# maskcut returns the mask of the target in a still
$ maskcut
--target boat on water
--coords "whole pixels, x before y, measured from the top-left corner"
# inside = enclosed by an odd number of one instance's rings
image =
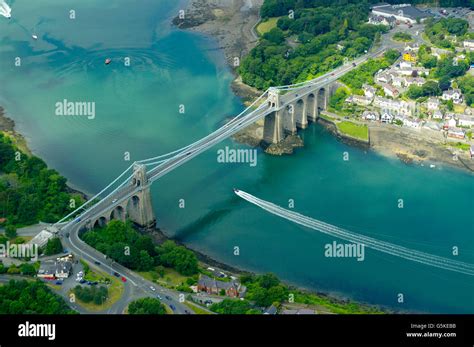
[[[113,61],[109,58],[107,58],[105,61],[105,65],[108,65]]]
[[[34,34],[33,33],[32,37],[34,40],[38,40],[38,36]]]

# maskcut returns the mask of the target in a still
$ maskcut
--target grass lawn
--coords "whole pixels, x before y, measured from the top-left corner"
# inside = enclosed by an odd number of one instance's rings
[[[320,118],[333,122],[331,121],[335,121],[335,118],[333,118],[327,115],[320,113],[319,116]]]
[[[109,275],[95,268],[90,267],[88,274],[83,278],[93,278],[93,281],[98,281],[101,279],[110,281],[110,284],[108,286],[108,297],[105,303],[101,305],[96,305],[93,303],[85,303],[77,299],[78,304],[83,307],[90,311],[100,311],[108,309],[120,299],[122,295],[124,290],[124,286],[120,279]]]
[[[193,304],[188,301],[185,301],[184,304],[197,314],[202,315],[207,315],[211,314],[211,313],[205,310],[198,305],[197,304]]]
[[[185,283],[188,277],[180,274],[173,269],[165,268],[164,275],[163,277],[159,277],[158,273],[156,271],[140,272],[138,273],[145,278],[150,281],[169,286],[177,286]]]
[[[263,22],[260,23],[256,28],[257,33],[260,35],[262,35],[268,32],[272,29],[276,27],[279,17],[272,17],[274,18],[269,18],[267,21]]]
[[[365,125],[361,125],[346,121],[341,121],[343,122],[337,123],[337,125],[338,129],[344,134],[348,135],[355,138],[360,139],[367,141],[369,138],[369,134],[368,127]]]
[[[470,145],[466,143],[458,142],[449,142],[448,141],[447,146],[456,148],[461,150],[468,151],[470,149]]]
[[[464,111],[466,107],[462,105],[458,104],[454,104],[453,107],[454,105],[453,111],[456,113],[464,113]]]

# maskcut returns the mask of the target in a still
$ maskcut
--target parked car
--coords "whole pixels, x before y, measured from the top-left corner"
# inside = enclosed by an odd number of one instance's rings
[[[153,291],[156,291],[155,287],[151,286],[150,285],[150,289]]]
[[[128,280],[126,278],[122,276],[121,278],[122,282],[126,282]]]
[[[82,284],[84,284],[86,281],[83,279],[81,279],[80,282]]]
[[[62,285],[63,283],[63,281],[61,280],[59,280],[54,283],[57,285]]]

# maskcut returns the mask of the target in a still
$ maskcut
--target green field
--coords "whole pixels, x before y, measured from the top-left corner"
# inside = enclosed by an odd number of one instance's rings
[[[337,126],[340,132],[346,135],[359,139],[366,141],[368,141],[369,137],[369,133],[368,128],[366,125],[361,125],[346,121],[341,121],[343,122],[337,123]]]
[[[262,35],[268,32],[272,29],[276,27],[279,17],[273,17],[275,18],[270,18],[267,20],[258,24],[256,30],[259,35]]]

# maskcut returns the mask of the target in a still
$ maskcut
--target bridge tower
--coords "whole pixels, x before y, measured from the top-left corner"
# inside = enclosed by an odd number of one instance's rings
[[[141,189],[131,197],[127,205],[127,214],[130,219],[131,220],[138,225],[146,228],[150,228],[154,226],[156,221],[153,211],[150,190],[150,184],[148,181],[146,170],[146,166],[141,164],[135,164],[133,176],[130,182],[131,186]]]
[[[284,133],[282,115],[282,111],[275,111],[265,117],[264,122],[264,131],[263,138],[264,142],[268,144],[280,142],[284,137]],[[275,108],[278,110],[280,109],[280,95],[278,89],[270,89],[268,93],[267,101],[270,106]]]

